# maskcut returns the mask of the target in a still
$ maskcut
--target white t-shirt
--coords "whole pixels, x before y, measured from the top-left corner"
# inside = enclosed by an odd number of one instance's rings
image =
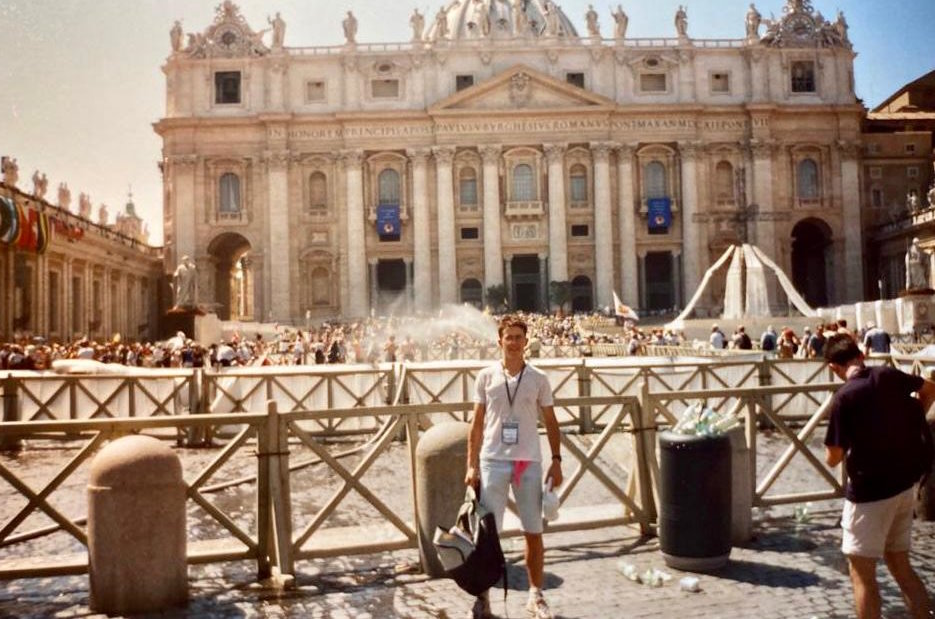
[[[501,361],[481,370],[476,378],[474,402],[485,405],[484,431],[480,459],[514,461],[518,460],[541,461],[541,452],[538,431],[538,423],[541,407],[553,405],[553,395],[547,376],[541,371],[527,363],[523,372],[508,378]],[[518,423],[518,441],[514,444],[504,444],[502,440],[505,421]],[[512,413],[507,392],[507,384],[513,400]]]

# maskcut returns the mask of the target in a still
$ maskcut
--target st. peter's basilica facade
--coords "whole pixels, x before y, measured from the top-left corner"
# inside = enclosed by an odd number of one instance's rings
[[[254,31],[229,0],[219,6],[214,23],[185,37],[178,24],[172,34],[172,52],[166,63],[167,110],[155,127],[164,143],[166,269],[170,271],[187,254],[198,263],[201,304],[217,308],[220,318],[253,318],[302,324],[306,317],[360,317],[375,312],[430,310],[444,303],[482,303],[504,293],[513,308],[547,309],[550,282],[569,282],[575,310],[610,306],[614,293],[645,312],[684,306],[710,266],[731,243],[753,242],[788,272],[808,274],[795,285],[817,306],[858,300],[864,296],[858,160],[862,110],[854,94],[853,55],[843,14],[828,22],[805,0],[787,0],[778,20],[762,20],[755,8],[735,18],[743,39],[709,40],[691,39],[689,15],[677,13],[668,38],[628,38],[625,12],[585,16],[583,34],[552,0],[454,0],[431,15],[412,14],[410,42],[378,45],[357,41],[357,18],[349,11],[343,23],[345,44],[331,47],[286,47],[286,24],[277,13],[270,37]],[[702,314],[720,306],[717,285],[702,303]]]

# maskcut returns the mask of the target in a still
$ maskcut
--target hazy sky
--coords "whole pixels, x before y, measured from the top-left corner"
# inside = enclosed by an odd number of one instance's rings
[[[76,206],[79,191],[89,192],[96,210],[103,201],[113,216],[124,207],[131,184],[138,213],[148,222],[154,243],[161,244],[162,189],[157,164],[162,144],[150,126],[164,114],[164,77],[160,69],[170,49],[168,33],[175,19],[181,19],[186,32],[203,31],[212,21],[219,0],[0,0],[0,153],[16,157],[20,166],[20,188],[31,189],[30,177],[36,168],[48,174],[51,199],[60,181],[68,182]],[[850,26],[850,36],[857,54],[855,74],[858,95],[871,108],[906,83],[935,68],[932,39],[935,22],[935,0],[814,0],[815,8],[831,20],[841,8]],[[430,22],[443,0],[411,2],[392,0],[243,0],[237,3],[254,31],[267,27],[266,17],[278,10],[287,24],[286,47],[342,44],[341,21],[346,10],[353,10],[359,19],[358,42],[401,42],[410,39],[409,16],[416,5]],[[687,5],[690,36],[698,38],[742,38],[748,0],[623,0],[621,4],[630,17],[628,37],[674,36],[673,15],[679,3]],[[582,33],[584,21],[588,0],[566,0],[557,2]],[[610,1],[593,0],[605,37],[611,33]],[[755,4],[764,16],[780,15],[784,0],[761,0]]]

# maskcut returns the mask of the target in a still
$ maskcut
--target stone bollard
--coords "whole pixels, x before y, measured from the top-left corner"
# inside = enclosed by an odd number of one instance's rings
[[[464,479],[466,471],[467,442],[470,425],[459,422],[444,422],[431,427],[421,438],[416,450],[416,490],[419,524],[419,549],[423,572],[432,577],[443,577],[445,573],[436,552],[432,541],[437,525],[447,529],[453,525],[459,508],[463,501],[465,492]]]
[[[753,482],[750,461],[750,450],[747,444],[744,428],[742,426],[727,432],[731,442],[732,491],[731,495],[732,511],[731,542],[735,547],[749,542],[752,536]]]
[[[186,491],[179,458],[171,449],[155,438],[135,435],[117,439],[105,447],[92,461],[88,489],[88,537],[91,610],[116,615],[157,611],[186,604],[188,591],[186,556]]]

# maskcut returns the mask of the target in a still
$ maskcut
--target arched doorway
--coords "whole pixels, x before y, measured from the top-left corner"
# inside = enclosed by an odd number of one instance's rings
[[[798,222],[792,230],[792,277],[794,286],[803,296],[808,304],[814,307],[826,307],[829,301],[828,286],[828,273],[831,266],[831,230],[827,223],[819,219],[811,218]]]
[[[571,282],[571,308],[573,313],[578,312],[589,312],[593,311],[593,292],[591,280],[586,276],[577,276]]]
[[[461,303],[471,305],[479,309],[483,309],[483,291],[481,282],[475,278],[470,278],[461,283],[460,295]]]
[[[214,260],[215,267],[214,280],[214,303],[218,317],[222,320],[251,320],[255,318],[254,298],[255,280],[249,254],[251,247],[250,242],[240,234],[228,232],[218,236],[208,245],[208,252]]]

